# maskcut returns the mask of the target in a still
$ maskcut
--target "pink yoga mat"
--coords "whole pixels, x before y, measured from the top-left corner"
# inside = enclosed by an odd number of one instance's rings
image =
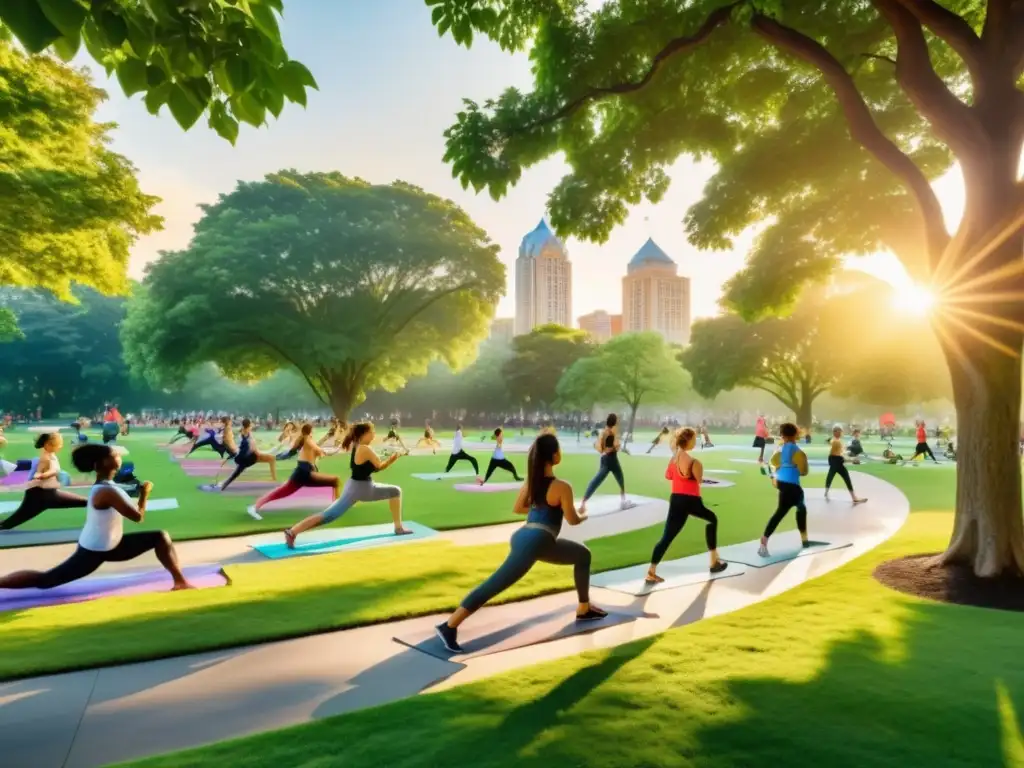
[[[0,479],[0,485],[8,486],[21,485],[28,482],[30,479],[30,471],[16,471],[7,475]]]
[[[312,508],[317,509],[324,509],[333,502],[333,489],[329,487],[302,487],[294,494],[286,498],[272,502],[262,507],[261,512],[270,512],[283,510]]]
[[[193,466],[181,466],[186,475],[194,477],[214,477],[220,474],[222,479],[227,477],[234,472],[235,466],[233,462],[230,462],[222,468],[217,464]],[[264,468],[253,467],[246,470],[242,477],[249,478],[256,477],[260,478],[269,477],[268,469]]]
[[[514,491],[518,491],[522,486],[523,482],[501,482],[497,483],[488,483],[482,486],[475,483],[469,484],[458,484],[453,487],[458,491],[481,493],[493,493]]]

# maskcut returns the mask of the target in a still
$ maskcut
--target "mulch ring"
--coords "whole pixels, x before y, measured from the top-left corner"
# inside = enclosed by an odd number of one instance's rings
[[[947,603],[1011,611],[1024,611],[1024,577],[1002,577],[987,579],[976,577],[969,566],[957,565],[941,565],[936,553],[910,556],[881,563],[874,571],[874,577],[882,584],[897,591],[919,597]]]

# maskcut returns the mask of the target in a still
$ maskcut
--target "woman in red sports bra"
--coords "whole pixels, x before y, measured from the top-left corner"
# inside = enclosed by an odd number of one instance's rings
[[[662,538],[654,547],[650,567],[645,581],[650,584],[662,583],[664,579],[656,574],[656,570],[672,542],[681,531],[690,515],[706,522],[705,537],[711,560],[710,571],[714,575],[725,570],[729,565],[719,558],[717,550],[717,535],[718,519],[714,512],[704,506],[701,496],[701,485],[703,470],[701,462],[689,455],[696,442],[696,432],[689,427],[677,432],[675,443],[676,453],[666,469],[666,478],[673,482],[668,513]]]

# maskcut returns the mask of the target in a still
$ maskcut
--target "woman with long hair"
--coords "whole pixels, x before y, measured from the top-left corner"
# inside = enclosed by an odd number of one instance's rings
[[[485,476],[481,479],[478,479],[478,484],[483,485],[489,480],[495,470],[499,468],[503,469],[511,473],[515,481],[521,481],[522,479],[518,474],[515,467],[505,456],[503,449],[503,431],[500,427],[494,430],[493,435],[496,445],[488,466]]]
[[[441,444],[436,438],[433,429],[429,420],[426,420],[423,437],[419,439],[414,447],[418,449],[423,446],[430,447],[434,455],[436,455],[437,449]]]
[[[85,498],[60,489],[60,480],[61,468],[57,454],[63,446],[63,439],[59,432],[39,434],[34,446],[40,451],[38,461],[26,488],[22,501],[17,510],[0,523],[0,530],[12,530],[29,521],[48,509],[83,508],[87,503]]]
[[[318,460],[326,454],[312,437],[313,426],[309,423],[304,423],[287,453],[292,456],[298,455],[298,461],[289,479],[282,485],[272,490],[255,502],[246,512],[255,519],[263,519],[259,512],[266,504],[291,496],[303,487],[333,487],[333,500],[338,500],[340,492],[340,478],[319,472],[317,466]]]
[[[192,588],[179,566],[174,546],[166,531],[145,531],[124,534],[123,519],[138,523],[143,521],[152,484],[147,482],[141,485],[137,504],[112,481],[121,466],[120,454],[107,445],[91,443],[78,447],[72,452],[72,463],[80,473],[95,473],[95,481],[86,504],[86,520],[75,551],[67,560],[48,571],[19,571],[0,578],[0,589],[50,589],[88,576],[106,562],[125,562],[136,558],[149,551],[154,551],[158,560],[170,574],[174,583],[173,590]]]
[[[563,520],[571,525],[578,525],[587,518],[575,509],[572,485],[555,477],[554,469],[561,461],[560,445],[555,435],[543,434],[535,440],[528,457],[527,480],[520,492],[513,508],[514,513],[526,516],[526,523],[513,534],[510,541],[510,551],[505,561],[489,579],[469,593],[449,619],[435,628],[437,635],[451,653],[462,653],[457,638],[458,626],[490,600],[519,581],[539,562],[573,566],[578,605],[576,612],[576,621],[592,621],[604,618],[608,613],[591,604],[589,596],[591,551],[583,544],[559,538]]]
[[[340,497],[322,512],[310,516],[284,531],[286,542],[289,548],[294,548],[297,536],[303,532],[335,521],[357,503],[388,500],[392,515],[395,535],[400,535],[413,533],[402,525],[401,489],[397,486],[374,483],[372,475],[393,465],[402,455],[396,452],[383,461],[371,447],[375,434],[373,424],[368,422],[352,424],[345,436],[342,446],[343,451],[351,448],[350,461],[351,477],[346,483]]]
[[[613,475],[620,488],[621,501],[620,506],[623,511],[634,506],[626,497],[624,477],[618,455],[622,448],[618,435],[618,418],[616,414],[610,414],[606,420],[606,426],[601,432],[595,445],[601,456],[599,470],[587,487],[580,508],[581,514],[585,514],[585,505],[603,483],[609,474]]]
[[[255,440],[252,434],[252,424],[250,418],[243,418],[240,433],[240,443],[237,447],[232,444],[228,448],[234,451],[235,468],[231,475],[219,486],[218,490],[222,491],[229,487],[243,472],[259,463],[267,463],[269,467],[272,481],[277,483],[276,458],[273,454],[260,452],[255,444]]]
[[[660,583],[665,580],[657,575],[657,567],[691,515],[706,522],[705,535],[707,547],[710,555],[710,572],[715,575],[727,569],[727,563],[719,558],[717,550],[717,538],[718,520],[714,512],[704,506],[701,495],[701,485],[703,477],[703,467],[701,462],[689,454],[696,444],[696,431],[686,427],[678,432],[674,441],[674,455],[667,468],[665,477],[673,483],[668,513],[662,537],[654,547],[648,573],[645,580],[649,584]]]

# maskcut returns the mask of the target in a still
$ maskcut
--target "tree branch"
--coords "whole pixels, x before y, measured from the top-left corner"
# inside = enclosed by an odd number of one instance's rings
[[[890,57],[883,55],[871,53],[862,53],[861,55],[863,58],[880,60],[887,62],[891,64],[896,65],[896,60]]]
[[[303,377],[308,385],[320,401],[325,405],[329,404],[318,388],[300,365],[284,350],[261,335],[255,335],[250,337],[263,344],[281,357],[295,368]]]
[[[950,11],[933,0],[898,0],[899,4],[908,11],[934,34],[948,44],[963,60],[975,85],[977,87],[984,76],[984,66],[981,42],[969,24],[959,15]]]
[[[929,253],[934,263],[941,256],[949,241],[940,204],[927,178],[913,160],[885,135],[878,126],[851,76],[831,53],[815,40],[762,15],[756,15],[753,21],[753,28],[768,41],[817,68],[835,94],[846,119],[851,136],[901,180],[914,197],[924,220]]]

